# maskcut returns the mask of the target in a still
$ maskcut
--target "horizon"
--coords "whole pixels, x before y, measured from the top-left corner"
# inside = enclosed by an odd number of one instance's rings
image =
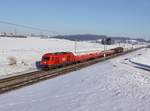
[[[0,32],[0,36],[1,34],[0,38],[1,37],[8,37],[6,36],[11,37],[11,34],[13,34],[12,37],[17,36],[15,37],[19,36],[34,37],[43,37],[41,36],[45,37],[43,36],[50,38],[56,37],[59,36],[84,36],[85,38],[85,35],[92,36],[105,36],[107,38],[122,38],[134,40],[138,39],[142,39],[146,41],[150,41],[150,39],[142,38],[138,37],[136,38],[124,36],[111,36],[100,34],[102,35],[96,34],[89,34],[91,33],[87,34],[89,33],[85,34],[73,34],[59,35],[43,35],[45,34],[42,35],[38,34],[40,35],[36,34],[38,35],[34,34],[32,36],[32,32],[31,34],[19,34],[21,35],[17,34],[16,35],[13,33],[11,33],[7,32],[9,33],[4,32]],[[6,35],[3,34],[6,33]]]
[[[92,0],[94,1],[86,0],[81,1],[79,0],[74,1],[68,0],[60,0],[62,1],[54,0],[29,0],[23,1],[17,0],[7,1],[1,1],[0,7],[0,11],[1,15],[0,21],[4,21],[16,24],[22,24],[26,26],[32,26],[36,28],[49,30],[49,32],[44,31],[38,31],[17,26],[14,26],[6,24],[0,23],[0,32],[14,32],[15,29],[19,33],[33,33],[52,34],[57,33],[58,35],[67,34],[67,35],[86,34],[88,33],[96,35],[117,36],[123,37],[142,38],[146,39],[146,40],[150,38],[150,31],[149,33],[150,25],[150,13],[149,15],[150,7],[150,0],[142,0],[144,1],[136,0],[131,1],[129,0],[113,0],[115,1],[107,0]]]

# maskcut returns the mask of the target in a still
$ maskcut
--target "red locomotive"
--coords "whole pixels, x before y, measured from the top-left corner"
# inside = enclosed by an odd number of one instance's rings
[[[58,67],[67,65],[79,62],[81,62],[92,59],[105,57],[114,55],[115,54],[123,52],[123,48],[122,47],[118,47],[116,48],[115,48],[108,50],[100,52],[89,53],[87,54],[75,55],[71,52],[61,52],[51,53],[47,53],[42,56],[42,60],[41,60],[40,64],[43,70],[44,69],[50,69]]]
[[[71,52],[57,52],[55,53],[47,53],[42,56],[41,64],[42,68],[52,68],[64,65],[70,64],[75,61],[74,54]]]

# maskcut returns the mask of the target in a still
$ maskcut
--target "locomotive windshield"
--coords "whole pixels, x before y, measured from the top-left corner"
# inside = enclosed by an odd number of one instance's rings
[[[51,58],[48,57],[43,57],[43,61],[47,61]]]

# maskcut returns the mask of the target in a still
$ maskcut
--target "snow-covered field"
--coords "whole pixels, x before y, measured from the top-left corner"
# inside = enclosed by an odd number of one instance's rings
[[[138,64],[144,65],[150,68],[150,50],[147,48],[145,48],[145,53],[141,53],[137,55],[133,58],[130,60]]]
[[[137,68],[127,60],[133,58],[140,53],[144,53],[147,51],[144,49],[138,51],[109,60],[102,62],[80,70],[72,72],[67,75],[65,75],[49,80],[44,81],[30,86],[19,89],[15,91],[9,92],[5,94],[0,95],[0,111],[149,111],[150,107],[150,74],[148,71]]]
[[[36,70],[35,63],[36,61],[40,61],[42,55],[47,52],[64,51],[70,51],[74,52],[75,46],[75,42],[67,40],[53,39],[44,39],[28,37],[29,38],[0,38],[0,75],[1,77],[5,77],[7,75],[12,75],[26,72]],[[102,51],[104,48],[104,46],[100,44],[96,43],[84,42],[77,42],[76,45],[77,52],[82,52],[86,53],[85,52],[98,50]],[[109,49],[114,47],[121,46],[127,49],[133,48],[131,44],[114,44],[116,45],[112,45],[106,46],[106,49]],[[16,64],[12,65],[9,64],[12,62],[14,62],[15,60]],[[138,46],[133,46],[136,47]],[[80,53],[76,53],[78,54]]]

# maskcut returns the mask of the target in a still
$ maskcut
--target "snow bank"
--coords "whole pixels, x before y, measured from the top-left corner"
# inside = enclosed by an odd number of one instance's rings
[[[133,58],[132,57],[130,61],[135,64],[140,66],[144,68],[144,67],[148,69],[150,69],[150,49],[149,48],[145,48],[145,52],[144,53],[140,53],[134,57]]]

